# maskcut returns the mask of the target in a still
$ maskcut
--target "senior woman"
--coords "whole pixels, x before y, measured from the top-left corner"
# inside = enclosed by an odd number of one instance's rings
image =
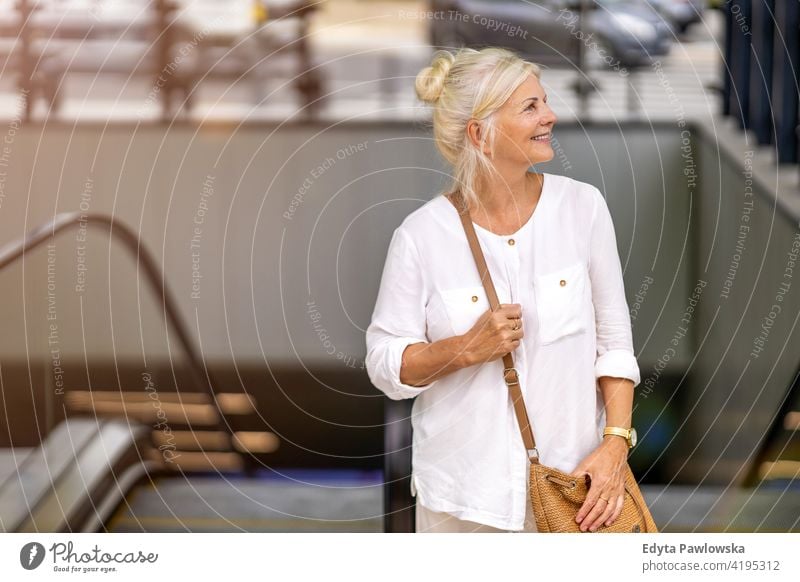
[[[540,82],[540,68],[503,48],[440,50],[416,78],[417,97],[432,105],[435,145],[454,170],[452,189],[463,193],[501,305],[492,312],[455,205],[440,194],[408,215],[393,233],[372,318],[366,333],[366,366],[371,382],[391,399],[414,398],[411,493],[416,496],[416,532],[503,532],[536,531],[527,482],[530,465],[504,378],[502,356],[512,351],[541,463],[591,480],[588,496],[575,517],[584,532],[615,521],[622,509],[624,487],[623,472],[629,452],[633,389],[640,382],[613,223],[604,197],[596,187],[564,176],[529,171],[531,166],[554,158],[551,140],[556,118]],[[608,426],[622,435],[603,435]]]

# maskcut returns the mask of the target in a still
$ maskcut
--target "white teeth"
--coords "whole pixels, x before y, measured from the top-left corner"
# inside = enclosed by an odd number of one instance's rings
[[[542,141],[548,140],[550,138],[550,134],[549,133],[544,135],[532,138],[533,140]]]

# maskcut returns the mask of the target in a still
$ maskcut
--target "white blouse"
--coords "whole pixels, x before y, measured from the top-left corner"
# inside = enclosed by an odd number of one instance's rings
[[[399,382],[402,351],[410,344],[435,341],[466,333],[490,306],[456,209],[443,195],[438,195],[407,216],[393,233],[372,318],[366,333],[366,365],[370,381],[392,400],[416,397],[412,409],[413,446],[411,492],[424,507],[501,529],[522,531],[525,517],[529,462],[502,372],[503,358],[457,370],[421,388]],[[613,223],[605,200],[597,187],[563,176],[545,173],[542,194],[530,219],[513,235],[498,235],[474,224],[500,303],[519,303],[522,307],[523,340],[513,354],[541,462],[570,473],[601,441],[606,420],[604,403],[597,379],[602,376],[622,377],[640,382]]]

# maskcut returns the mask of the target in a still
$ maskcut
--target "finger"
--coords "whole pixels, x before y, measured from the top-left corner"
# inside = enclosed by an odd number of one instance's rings
[[[607,520],[606,525],[610,525],[618,518],[621,513],[624,503],[624,495],[620,495],[617,499],[615,506],[615,510],[611,517]]]
[[[610,496],[608,502],[604,502],[601,498],[600,502],[605,504],[605,508],[602,513],[593,522],[589,524],[588,529],[593,532],[597,530],[614,512],[616,508],[616,501],[614,496]]]
[[[588,491],[586,499],[579,510],[576,515],[576,520],[579,524],[584,519],[599,498],[599,487],[594,488],[590,487]],[[577,470],[572,474],[578,477],[583,477],[585,480],[586,470],[579,474]]]
[[[604,525],[611,525],[618,518],[621,513],[624,503],[624,494],[613,497],[611,500],[612,502],[613,510],[609,517],[605,518]]]
[[[583,526],[591,522],[589,520],[596,516],[593,512],[599,500],[601,489],[598,487],[590,488],[586,498],[577,515],[577,521]],[[603,508],[597,508],[598,511]]]
[[[598,498],[595,504],[591,509],[585,519],[581,522],[580,527],[581,531],[587,531],[603,513],[607,504],[607,502],[602,499]]]

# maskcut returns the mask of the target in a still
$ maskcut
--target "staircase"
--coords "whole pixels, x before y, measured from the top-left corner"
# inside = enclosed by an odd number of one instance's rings
[[[744,482],[745,486],[755,486],[759,484],[784,485],[800,485],[800,426],[800,370],[787,393],[764,439],[753,464]]]
[[[246,393],[217,393],[215,404],[207,393],[193,393],[136,391],[70,390],[65,393],[64,401],[70,416],[92,416],[100,418],[114,418],[150,426],[151,445],[144,453],[144,458],[154,462],[163,470],[183,473],[190,472],[240,472],[251,468],[248,462],[250,455],[274,452],[280,444],[274,433],[264,431],[234,430],[238,427],[259,425],[255,399]],[[235,428],[229,432],[219,431],[221,422]]]

